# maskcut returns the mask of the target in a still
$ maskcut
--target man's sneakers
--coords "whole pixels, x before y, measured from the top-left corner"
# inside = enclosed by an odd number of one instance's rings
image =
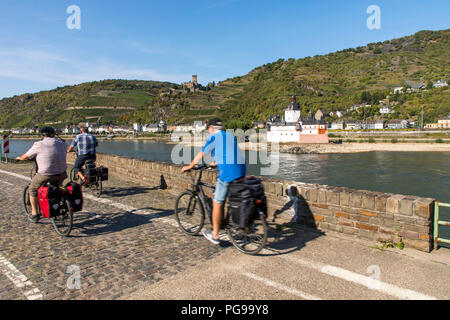
[[[30,218],[33,223],[38,223],[40,219],[39,214],[34,215],[30,214]]]
[[[213,237],[213,234],[211,230],[203,230],[202,232],[203,236],[214,244],[218,245],[219,243],[220,245],[220,239],[217,238],[217,239]]]

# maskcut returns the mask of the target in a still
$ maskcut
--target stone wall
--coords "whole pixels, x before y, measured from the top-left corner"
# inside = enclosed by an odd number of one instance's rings
[[[365,239],[380,241],[392,240],[398,242],[401,237],[406,247],[413,248],[430,253],[432,247],[433,217],[434,199],[349,189],[313,184],[306,184],[292,181],[262,178],[269,204],[269,218],[277,217],[277,221],[294,218],[299,223],[324,231],[330,230]],[[102,154],[97,154],[97,163],[109,168],[110,175],[118,175],[140,184],[151,186],[160,185],[162,176],[168,187],[167,191],[176,194],[190,187],[191,179],[189,174],[180,175],[180,166],[167,163]],[[217,171],[207,171],[202,174],[204,182],[215,183],[217,176]],[[67,160],[73,163],[74,157],[72,153]]]

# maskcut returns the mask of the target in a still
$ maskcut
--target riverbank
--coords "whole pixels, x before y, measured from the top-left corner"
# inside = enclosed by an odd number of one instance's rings
[[[382,151],[393,152],[450,152],[450,143],[437,143],[403,142],[399,141],[398,143],[386,142],[367,143],[353,142],[345,142],[341,144],[313,144],[279,143],[279,152],[283,153],[298,154],[323,154],[356,153]],[[99,141],[141,141],[160,142],[174,145],[180,143],[196,147],[202,147],[205,142],[201,139],[190,143],[184,142],[175,142],[171,141],[169,136],[153,137],[140,137],[132,136],[108,138],[99,136]],[[270,144],[256,143],[239,143],[240,150],[253,151],[266,150],[270,152],[272,148]],[[31,140],[38,140],[38,136],[18,137],[10,137],[10,139]],[[61,136],[68,142],[72,140],[74,136]]]
[[[450,143],[414,143],[410,142],[386,143],[371,143],[345,142],[341,144],[328,143],[330,144],[310,144],[288,143],[279,143],[279,153],[304,154],[328,154],[351,153],[358,153],[379,151],[398,152],[450,152]],[[239,143],[240,150],[251,151],[267,150],[269,152],[273,151],[272,144],[256,143],[247,143]],[[198,141],[184,144],[194,147],[202,147],[205,142],[200,140]],[[169,144],[177,144],[174,142],[169,142]]]
[[[121,136],[109,137],[98,135],[97,134],[96,138],[100,141],[137,141],[135,140],[142,141],[148,141],[167,142],[171,141],[169,135],[159,136],[131,136],[133,135],[127,136]],[[36,135],[28,135],[30,136],[21,135],[15,136],[10,134],[9,138],[10,140],[14,139],[21,140],[38,140],[41,138]],[[77,136],[75,135],[61,135],[60,138],[67,140],[71,140]]]
[[[305,144],[303,145],[299,144],[290,143],[288,144],[280,144],[280,152],[284,153],[305,154],[322,154],[345,153],[355,153],[379,151],[400,152],[450,152],[450,144],[442,143],[353,143],[331,144]]]

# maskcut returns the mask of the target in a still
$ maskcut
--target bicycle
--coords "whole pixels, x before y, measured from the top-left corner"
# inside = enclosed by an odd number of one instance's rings
[[[59,214],[54,217],[51,217],[50,219],[57,233],[62,236],[68,237],[72,229],[73,225],[73,209],[71,204],[70,195],[69,191],[65,188],[61,187],[56,184],[51,183],[43,185],[45,186],[52,185],[58,188],[58,189],[61,194],[61,199],[59,208]],[[23,201],[25,210],[25,214],[27,218],[31,221],[33,221],[31,215],[32,211],[30,199],[29,190],[30,185],[28,185],[24,188],[23,195]],[[38,214],[42,219],[41,211],[40,207],[38,205]]]
[[[196,165],[192,170],[199,172],[197,179],[193,178],[192,190],[188,189],[180,194],[177,198],[175,204],[175,218],[182,231],[192,236],[197,236],[204,226],[205,214],[205,207],[208,214],[209,221],[212,225],[212,199],[206,196],[203,189],[205,187],[214,191],[215,187],[201,181],[203,171],[211,168],[205,165]],[[268,226],[265,215],[258,207],[258,217],[249,227],[242,229],[235,225],[231,217],[229,210],[225,210],[221,229],[225,231],[232,244],[240,251],[246,254],[255,255],[259,253],[265,246],[267,242],[268,230]]]
[[[87,183],[86,185],[91,192],[93,194],[98,197],[100,197],[102,193],[102,180],[97,177],[97,175],[94,175],[95,179],[94,177],[88,175],[88,171],[91,170],[95,169],[95,160],[87,160],[84,165],[82,171],[83,175],[86,177]],[[70,181],[73,182],[77,182],[77,184],[80,179],[80,178],[74,168],[72,168],[70,174]]]

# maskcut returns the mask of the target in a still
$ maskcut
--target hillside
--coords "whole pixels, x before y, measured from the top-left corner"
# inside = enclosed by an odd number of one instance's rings
[[[58,127],[68,123],[76,123],[90,119],[97,120],[100,116],[103,123],[116,120],[122,115],[154,103],[160,91],[179,86],[175,84],[147,81],[106,80],[102,81],[86,83],[74,86],[67,86],[48,91],[44,91],[33,94],[26,94],[0,100],[0,126],[11,127],[16,127],[49,124],[53,124]]]
[[[315,111],[321,107],[329,111],[346,109],[355,103],[370,102],[360,98],[365,91],[380,96],[386,96],[393,88],[405,86],[406,81],[414,83],[422,82],[426,84],[430,81],[450,78],[450,30],[433,32],[423,31],[411,36],[378,43],[311,58],[282,60],[257,68],[242,78],[234,78],[230,82],[250,81],[232,108],[232,117],[240,116],[248,119],[265,120],[270,115],[281,113],[287,103],[289,95],[297,95],[302,106],[302,112]],[[403,95],[399,106],[395,108],[397,117],[415,116],[418,106],[424,106],[426,119],[431,121],[450,113],[450,93],[447,89],[435,89],[425,92]]]
[[[280,60],[256,68],[246,75],[228,79],[211,88],[202,87],[194,93],[188,93],[178,84],[149,81],[106,80],[7,98],[0,101],[0,127],[17,127],[37,125],[48,123],[58,126],[89,120],[105,123],[113,122],[123,124],[138,121],[143,123],[164,119],[171,123],[179,123],[205,119],[217,115],[227,119],[229,126],[249,126],[251,121],[264,120],[276,113],[281,114],[291,95],[297,95],[303,114],[323,108],[329,111],[344,110],[356,103],[368,102],[375,105],[394,88],[421,83],[426,85],[431,81],[450,78],[450,29],[441,31],[422,31],[410,36],[319,56],[297,59]],[[425,121],[433,121],[450,113],[450,91],[448,87],[409,94],[391,96],[390,101],[395,103],[393,118],[416,118],[423,105],[425,113]],[[375,107],[372,113],[366,114],[349,113],[345,116],[349,118],[379,117]]]

